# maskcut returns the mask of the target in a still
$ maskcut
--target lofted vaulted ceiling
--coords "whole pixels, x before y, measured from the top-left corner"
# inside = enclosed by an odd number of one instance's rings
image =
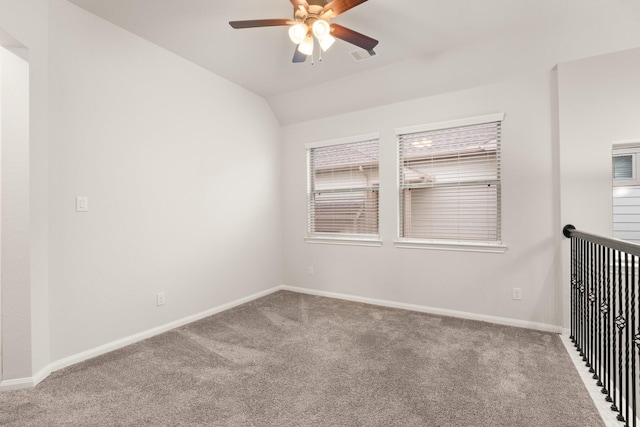
[[[629,0],[370,0],[344,13],[332,21],[379,40],[376,56],[358,62],[352,54],[359,48],[340,40],[318,61],[295,64],[291,62],[295,47],[288,38],[287,27],[232,29],[228,21],[270,18],[288,18],[293,16],[293,5],[286,0],[69,0],[75,4],[133,33],[183,57],[267,99],[281,123],[285,124],[352,110],[489,83],[535,68],[549,68],[558,62],[630,47],[640,43],[640,1]],[[313,98],[313,94],[319,95],[302,110],[296,100]]]

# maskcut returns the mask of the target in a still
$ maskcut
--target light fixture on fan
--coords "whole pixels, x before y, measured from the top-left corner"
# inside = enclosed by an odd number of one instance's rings
[[[307,56],[312,56],[316,39],[323,52],[330,48],[338,38],[355,45],[367,51],[372,56],[377,53],[373,50],[378,41],[367,36],[337,24],[330,23],[331,19],[352,8],[368,0],[335,0],[328,2],[324,0],[290,0],[294,8],[294,20],[286,19],[266,19],[243,21],[232,21],[228,23],[235,29],[272,26],[289,26],[289,38],[297,46],[293,59],[293,63],[304,62]]]
[[[311,35],[307,35],[303,40],[302,42],[298,44],[297,50],[301,53],[308,56],[313,54],[314,41],[312,36]]]
[[[293,25],[289,28],[289,36],[292,42],[297,45],[301,43],[306,37],[308,32],[308,28],[306,24],[302,23],[298,23]]]
[[[330,34],[331,30],[328,22],[321,19],[318,19],[313,23],[312,28],[313,35],[316,37],[322,50],[325,51],[332,46],[336,39]]]
[[[316,19],[311,26],[311,30],[307,24],[300,22],[290,27],[289,32],[289,36],[292,42],[298,46],[297,50],[301,53],[308,56],[313,54],[314,38],[317,40],[319,45],[323,52],[327,51],[333,44],[335,42],[335,38],[330,34],[331,30],[328,22],[322,19]]]

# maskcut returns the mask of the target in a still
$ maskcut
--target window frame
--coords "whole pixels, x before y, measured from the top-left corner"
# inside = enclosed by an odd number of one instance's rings
[[[631,140],[625,141],[614,142],[612,145],[612,158],[624,156],[632,156],[632,178],[613,178],[613,165],[612,168],[612,186],[621,186],[640,185],[640,180],[637,174],[638,166],[638,162],[640,159],[640,140]]]
[[[613,170],[612,178],[614,182],[614,185],[619,185],[620,182],[629,181],[637,181],[636,166],[636,153],[625,153],[623,154],[612,154],[612,160],[616,158],[626,157],[630,157],[631,161],[630,160],[631,166],[631,177],[618,177],[620,178],[615,177],[615,166]]]
[[[504,112],[485,115],[420,125],[400,128],[395,128],[396,140],[396,172],[397,186],[397,217],[396,221],[397,231],[397,238],[394,243],[397,248],[478,252],[503,253],[508,249],[502,240],[496,241],[484,241],[417,238],[413,237],[403,237],[402,228],[404,214],[402,201],[404,188],[401,181],[402,168],[401,149],[401,136],[417,133],[470,126],[496,122],[503,123],[505,116]],[[502,222],[500,191],[497,196],[497,217],[500,239],[502,239]],[[499,163],[497,180],[500,190],[502,181]],[[502,148],[502,141],[499,142],[497,155],[500,160]]]
[[[312,214],[311,210],[312,178],[311,151],[315,149],[320,148],[372,141],[376,141],[378,145],[378,174],[380,174],[380,134],[376,132],[329,140],[313,142],[305,144],[306,163],[306,171],[307,181],[306,185],[307,197],[307,229],[304,241],[308,243],[317,244],[347,245],[358,246],[381,246],[382,242],[380,238],[380,187],[378,184],[377,195],[377,199],[378,234],[340,233],[336,233],[314,232],[311,230],[312,224],[311,218]]]

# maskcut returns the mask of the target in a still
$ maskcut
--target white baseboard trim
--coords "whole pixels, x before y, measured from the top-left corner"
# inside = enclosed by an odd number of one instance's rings
[[[97,347],[82,352],[51,363],[37,373],[32,377],[6,380],[0,381],[0,392],[34,387],[54,371],[61,369],[104,354],[182,326],[246,303],[270,294],[282,289],[282,286],[277,286],[233,301],[168,323]]]
[[[332,298],[381,306],[419,312],[486,322],[535,330],[560,334],[563,327],[554,325],[495,316],[485,315],[433,307],[370,298],[318,290],[282,285],[279,289],[301,293]]]
[[[207,310],[168,323],[136,334],[126,337],[54,362],[51,365],[51,371],[55,371],[83,361],[109,352],[160,334],[179,327],[227,310],[278,291],[281,287],[277,286],[267,290],[259,292]]]
[[[7,391],[18,390],[27,388],[31,388],[35,386],[34,377],[26,377],[28,378],[23,378],[8,380],[4,380],[0,381],[0,391]]]
[[[387,307],[479,321],[561,334],[564,329],[559,326],[513,319],[438,308],[351,295],[283,285],[280,285],[189,316],[168,323],[82,352],[53,362],[43,368],[32,377],[4,380],[0,381],[0,392],[34,387],[53,372],[64,368],[118,349],[218,313],[265,296],[280,290],[285,290],[295,292]]]
[[[17,390],[36,387],[35,386],[39,383],[52,373],[51,365],[47,365],[35,374],[35,376],[16,379],[4,380],[0,381],[0,392],[7,391]]]

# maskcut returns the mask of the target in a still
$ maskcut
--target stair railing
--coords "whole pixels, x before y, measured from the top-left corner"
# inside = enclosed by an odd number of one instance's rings
[[[640,334],[638,297],[640,292],[640,245],[620,240],[603,237],[577,230],[571,224],[563,227],[563,234],[571,240],[570,272],[571,282],[571,339],[601,391],[605,400],[611,403],[611,410],[617,412],[617,419],[626,426],[638,427],[636,394],[640,387],[637,373],[640,351]]]

